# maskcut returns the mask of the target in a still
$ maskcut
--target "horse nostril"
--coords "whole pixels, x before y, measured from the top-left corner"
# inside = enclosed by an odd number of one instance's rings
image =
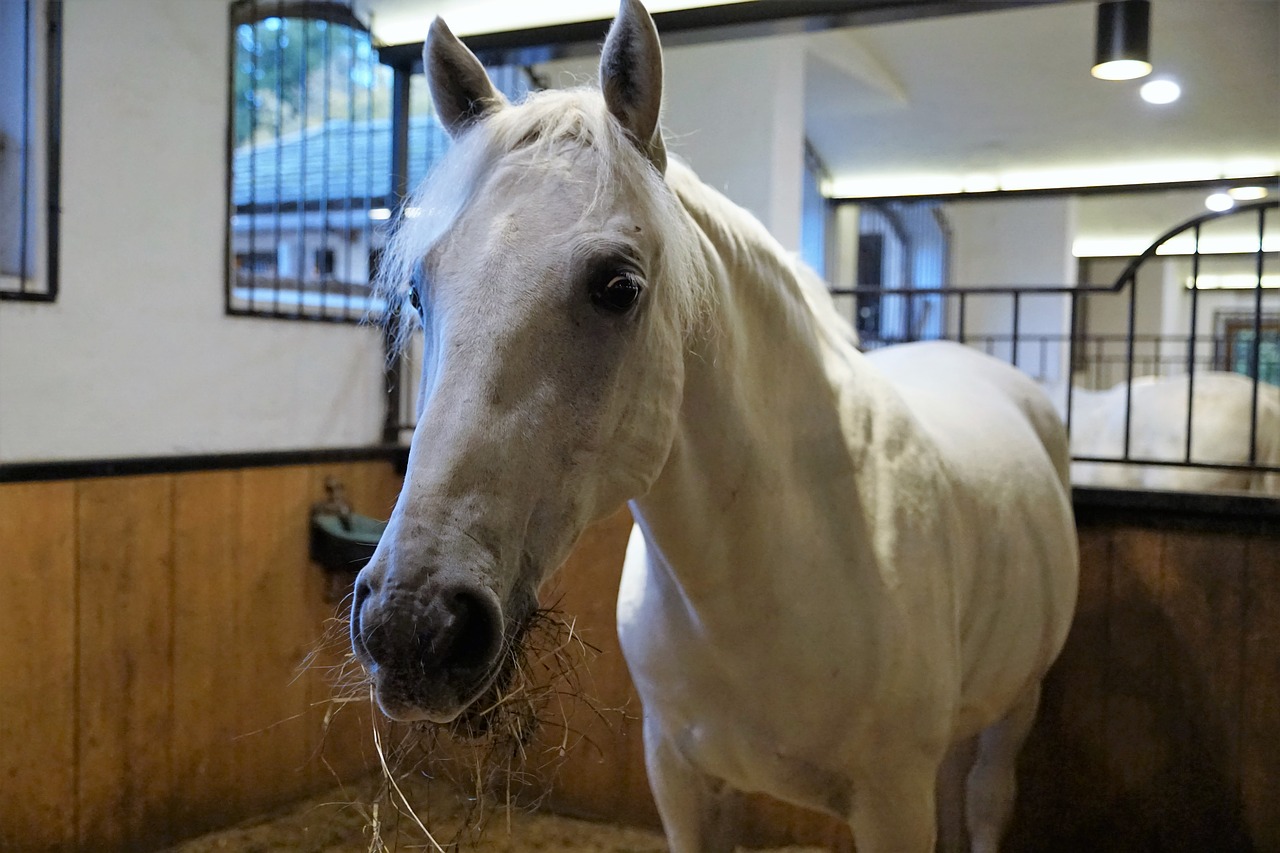
[[[418,638],[425,669],[472,670],[484,667],[492,660],[500,638],[495,616],[480,596],[466,591],[455,591],[436,600],[435,612]]]
[[[365,599],[371,594],[372,590],[371,585],[366,578],[363,572],[357,575],[354,591],[353,604],[357,610]]]
[[[361,595],[358,588],[352,608],[350,619],[350,635],[353,651],[367,665],[377,667],[387,664],[393,655],[393,639],[387,634],[385,622],[381,618],[371,622],[368,611],[373,604],[366,589],[365,594]]]

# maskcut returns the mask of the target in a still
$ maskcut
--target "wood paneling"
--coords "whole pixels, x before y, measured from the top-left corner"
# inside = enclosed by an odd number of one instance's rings
[[[1092,514],[1080,527],[1081,581],[1077,614],[1063,654],[1046,681],[1040,716],[1020,762],[1018,805],[1006,850],[1056,853],[1071,851],[1280,851],[1280,587],[1280,530],[1258,534],[1231,518],[1218,529],[1198,518],[1183,524],[1110,523],[1104,515]],[[597,739],[610,753],[571,758],[551,802],[555,808],[600,819],[651,822],[654,807],[642,786],[644,771],[637,726],[634,738],[624,743],[615,731]],[[566,572],[567,606],[604,651],[593,663],[593,680],[602,695],[640,710],[610,634],[624,537],[592,542],[593,552]],[[815,844],[843,853],[854,850],[849,831],[838,822],[757,796],[746,799],[743,839],[752,845]]]
[[[327,578],[314,571],[306,575],[313,584],[307,598],[314,603],[313,621],[326,629],[312,641],[314,653],[305,675],[312,718],[308,725],[310,731],[319,733],[320,740],[313,744],[310,768],[314,777],[322,784],[352,780],[377,761],[372,748],[370,707],[368,702],[334,704],[337,680],[344,669],[351,670],[348,624],[349,592],[354,575]],[[332,477],[344,485],[348,501],[356,512],[376,518],[387,518],[392,511],[402,480],[390,465],[370,465],[363,463],[347,463],[312,467],[311,494],[324,497],[326,480]],[[341,596],[335,601],[332,591],[341,590]]]
[[[305,467],[249,469],[241,473],[243,485],[239,497],[238,534],[245,558],[241,561],[235,622],[240,641],[233,647],[237,657],[230,662],[236,672],[251,676],[250,695],[242,698],[236,750],[243,784],[255,791],[255,798],[287,802],[310,788],[307,767],[310,754],[305,722],[310,720],[308,686],[299,671],[318,634],[310,598],[316,591],[308,581],[308,524],[312,479]]]
[[[240,568],[244,559],[237,530],[241,474],[233,470],[180,476],[174,482],[174,638],[173,679],[174,725],[173,736],[174,824],[186,832],[197,832],[227,824],[242,814],[244,795],[237,759],[241,707],[253,699],[246,677],[230,662],[240,641],[238,618]]]
[[[0,486],[0,851],[141,851],[266,811],[284,802],[366,774],[368,723],[353,713],[320,759],[324,699],[329,688],[319,671],[298,672],[334,613],[322,571],[308,562],[309,507],[323,498],[323,476],[332,472],[345,482],[357,511],[382,516],[393,502],[400,480],[390,463],[360,462]]]
[[[1080,602],[1067,646],[1047,681],[1041,712],[1020,763],[1020,795],[1008,849],[1023,851],[1245,851],[1280,850],[1278,799],[1280,708],[1275,701],[1280,661],[1275,651],[1280,615],[1280,535],[1162,529],[1094,521],[1081,527],[1082,579]]]
[[[1249,579],[1261,581],[1265,573],[1265,582],[1251,584],[1243,608],[1244,620],[1236,635],[1242,637],[1241,672],[1242,696],[1239,729],[1242,770],[1239,781],[1245,822],[1254,832],[1254,849],[1260,851],[1280,851],[1280,547],[1276,537],[1252,536],[1245,540],[1245,564],[1250,568]]]
[[[64,849],[75,842],[75,811],[76,659],[75,488],[70,482],[0,485],[0,851],[40,851]]]
[[[329,599],[326,576],[307,560],[307,517],[329,474],[342,480],[356,512],[385,517],[394,502],[400,479],[389,463],[359,462],[0,486],[0,850],[140,850],[265,811],[299,795],[360,777],[371,764],[368,708],[346,707],[322,737],[330,687],[326,673],[348,653],[342,633],[299,672],[341,605]],[[1020,796],[1007,851],[1280,851],[1280,531],[1233,523],[1155,524],[1094,512],[1080,526],[1082,571],[1079,607],[1066,648],[1045,686],[1042,710],[1020,765]],[[629,823],[657,822],[645,775],[639,705],[616,642],[613,611],[630,519],[623,512],[588,531],[550,593],[587,642],[599,649],[582,684],[604,715],[579,702],[569,722],[579,740],[561,768],[549,802],[561,810]],[[852,853],[848,830],[832,820],[753,797],[746,807],[746,840],[757,844],[810,843]]]
[[[574,744],[557,770],[549,805],[560,810],[610,815],[620,822],[656,825],[657,818],[644,774],[640,706],[622,658],[615,627],[615,608],[622,561],[631,527],[631,516],[625,509],[585,531],[570,559],[544,591],[543,602],[555,605],[585,643],[597,651],[583,661],[582,690],[587,699],[567,704],[568,743]],[[547,731],[548,746],[558,746],[562,731]]]
[[[79,842],[84,849],[113,849],[129,845],[151,847],[171,840],[169,797],[174,785],[171,775],[173,594],[172,571],[172,478],[166,475],[89,481],[78,486],[78,767],[77,805]]]

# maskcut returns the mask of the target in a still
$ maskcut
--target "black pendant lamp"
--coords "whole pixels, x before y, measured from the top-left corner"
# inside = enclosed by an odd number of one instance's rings
[[[1128,80],[1147,76],[1152,70],[1149,54],[1150,0],[1109,0],[1099,4],[1097,14],[1096,60],[1091,72],[1094,77],[1107,80]]]

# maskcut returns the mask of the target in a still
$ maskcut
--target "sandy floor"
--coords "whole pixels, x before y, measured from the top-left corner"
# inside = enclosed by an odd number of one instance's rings
[[[400,851],[437,850],[410,820],[394,813],[387,815],[385,804],[380,810],[380,844],[374,840],[368,807],[347,806],[354,798],[367,802],[373,799],[372,786],[335,792],[300,803],[286,812],[189,841],[171,849],[169,853],[280,853],[284,851],[311,853],[395,853]],[[463,808],[457,795],[447,792],[429,791],[425,789],[406,792],[438,842],[449,852],[490,853],[666,853],[667,848],[660,834],[651,831],[580,821],[548,814],[501,808],[489,814],[482,833],[467,832],[465,838],[459,837]],[[820,848],[790,847],[784,853],[821,853]],[[457,848],[448,842],[460,838]]]

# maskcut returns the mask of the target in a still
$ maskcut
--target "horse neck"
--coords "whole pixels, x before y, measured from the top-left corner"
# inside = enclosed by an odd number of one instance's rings
[[[679,428],[669,461],[648,495],[632,504],[648,537],[689,594],[700,583],[713,590],[728,572],[736,583],[756,581],[746,575],[754,569],[768,573],[769,552],[792,544],[778,530],[800,533],[825,520],[815,507],[828,507],[840,515],[841,534],[822,531],[825,547],[848,550],[865,547],[869,538],[859,527],[858,473],[863,476],[859,436],[870,432],[851,428],[846,416],[872,417],[877,408],[870,399],[882,384],[846,339],[833,339],[830,327],[814,315],[814,297],[783,250],[756,221],[708,188],[673,181],[694,226],[699,230],[711,279],[713,322],[689,341],[685,362],[685,387]],[[695,578],[681,567],[697,566]]]

